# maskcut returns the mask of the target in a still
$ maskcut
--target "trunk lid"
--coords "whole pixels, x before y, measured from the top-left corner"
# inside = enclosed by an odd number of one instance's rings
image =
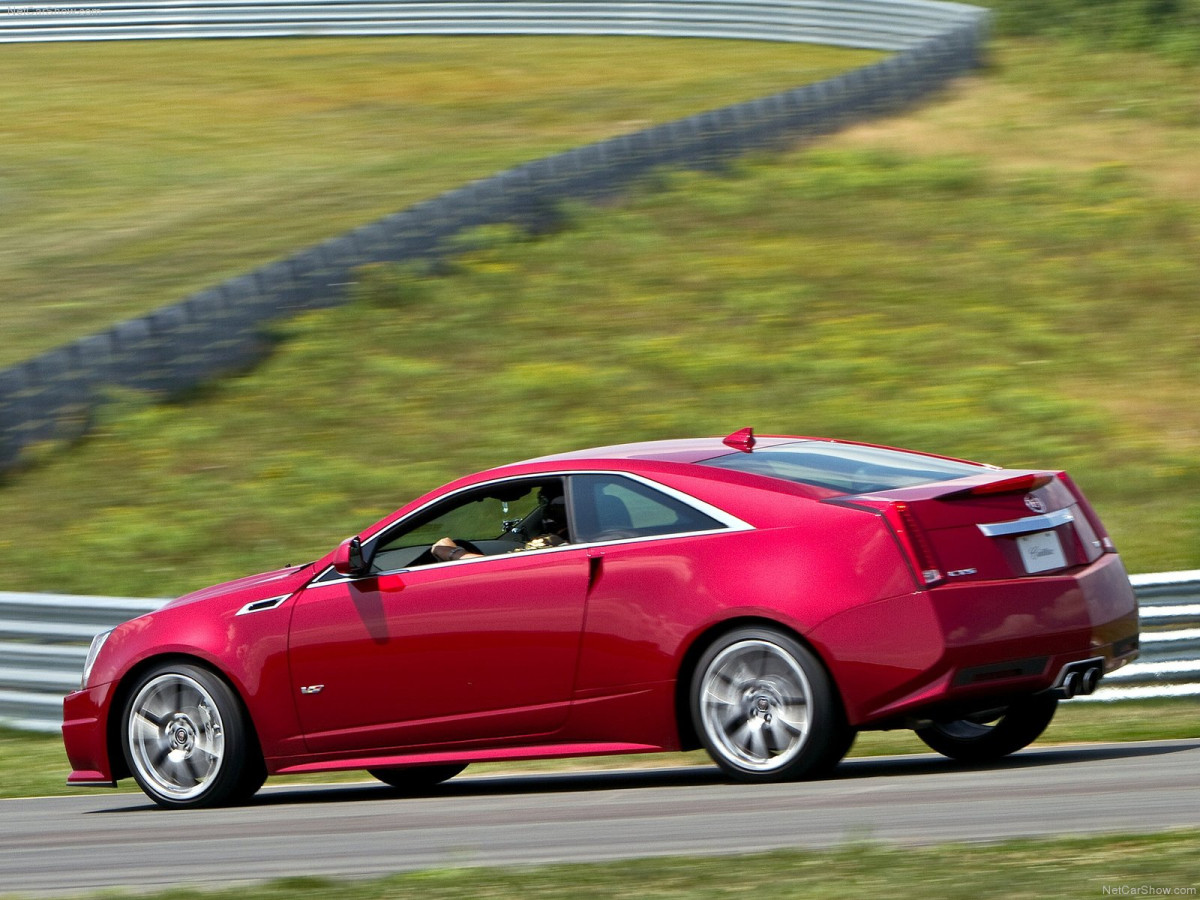
[[[994,470],[963,479],[872,493],[842,500],[882,511],[913,558],[919,581],[929,586],[949,581],[998,580],[1055,575],[1088,565],[1115,548],[1089,504],[1065,472]]]

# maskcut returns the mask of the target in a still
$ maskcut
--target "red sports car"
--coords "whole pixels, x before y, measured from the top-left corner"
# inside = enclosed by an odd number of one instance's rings
[[[414,501],[315,562],[199,590],[95,638],[80,689],[65,699],[63,732],[75,784],[111,784],[130,775],[161,806],[186,807],[243,801],[271,774],[361,769],[402,790],[426,789],[477,761],[705,748],[730,777],[750,781],[797,778],[827,771],[844,756],[859,729],[910,728],[941,754],[976,762],[1009,754],[1031,743],[1052,719],[1059,698],[1093,691],[1103,675],[1138,655],[1137,603],[1120,559],[1093,508],[1065,472],[1010,470],[904,450],[823,439],[755,436],[748,428],[729,437],[630,444],[540,458],[465,477]]]

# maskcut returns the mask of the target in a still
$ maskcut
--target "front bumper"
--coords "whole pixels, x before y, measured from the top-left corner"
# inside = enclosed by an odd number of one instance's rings
[[[69,785],[93,785],[116,786],[116,775],[110,759],[107,722],[113,684],[104,684],[68,694],[63,701],[64,710],[62,731],[65,748],[72,770],[67,779]]]

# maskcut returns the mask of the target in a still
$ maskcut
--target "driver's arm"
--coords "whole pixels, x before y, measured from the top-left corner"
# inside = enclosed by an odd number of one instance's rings
[[[483,554],[470,552],[459,546],[449,537],[443,537],[431,546],[430,551],[436,560],[442,562],[468,558],[481,558]]]

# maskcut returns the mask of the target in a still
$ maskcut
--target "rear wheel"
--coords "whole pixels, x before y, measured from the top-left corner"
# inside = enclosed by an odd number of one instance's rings
[[[262,784],[266,774],[261,754],[238,697],[224,681],[203,667],[173,662],[155,668],[144,676],[125,704],[122,722],[122,744],[128,768],[143,791],[156,803],[169,809],[221,805],[248,799]]]
[[[373,777],[395,788],[408,792],[415,793],[427,790],[455,776],[467,768],[466,764],[448,764],[446,765],[402,767],[367,770]]]
[[[948,757],[965,762],[979,763],[996,760],[1026,747],[1042,734],[1053,718],[1057,707],[1057,698],[1045,695],[1036,695],[1013,703],[1006,707],[955,720],[936,721],[931,725],[916,730],[917,736],[931,748]]]
[[[852,740],[839,700],[824,667],[808,649],[782,632],[765,628],[743,628],[720,637],[702,656],[693,675],[691,695],[693,719],[700,739],[715,762],[730,775],[742,781],[778,781],[823,773],[837,764]]]

